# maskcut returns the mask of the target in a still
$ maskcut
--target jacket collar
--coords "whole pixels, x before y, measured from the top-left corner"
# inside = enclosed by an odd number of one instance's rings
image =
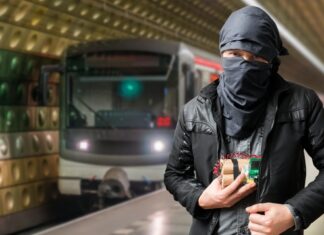
[[[214,100],[212,99],[218,96],[217,92],[217,88],[219,84],[219,80],[217,80],[213,82],[206,86],[201,90],[199,95],[204,98],[207,99]]]

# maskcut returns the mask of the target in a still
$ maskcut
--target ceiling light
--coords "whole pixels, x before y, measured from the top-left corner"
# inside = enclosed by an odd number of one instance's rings
[[[104,24],[107,24],[109,22],[110,18],[109,17],[105,17],[103,21]]]
[[[29,52],[31,50],[35,47],[37,40],[38,39],[36,34],[34,34],[27,43],[26,48]]]
[[[2,16],[8,11],[9,7],[7,4],[4,4],[0,6],[0,16]]]
[[[88,10],[87,9],[83,9],[80,13],[81,16],[85,16],[88,12]]]
[[[32,19],[31,24],[33,26],[34,26],[38,25],[40,21],[40,17],[36,17]]]
[[[48,30],[50,30],[54,27],[54,23],[52,22],[48,22],[46,26],[47,31]]]
[[[54,6],[57,7],[61,5],[62,4],[62,0],[57,0],[54,2]]]
[[[65,34],[67,32],[68,28],[68,26],[62,26],[60,32],[61,34]]]
[[[68,10],[69,12],[73,11],[76,7],[76,5],[74,4],[72,4],[68,6]]]
[[[92,17],[93,20],[95,20],[99,18],[100,17],[100,13],[96,12],[98,13],[95,13]]]
[[[10,41],[10,46],[11,48],[15,48],[18,44],[21,38],[21,33],[22,35],[21,31],[16,31],[13,36],[11,40]]]

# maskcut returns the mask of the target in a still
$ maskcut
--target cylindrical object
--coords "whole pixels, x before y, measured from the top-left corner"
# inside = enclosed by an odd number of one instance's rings
[[[223,174],[221,179],[222,179],[221,183],[223,189],[224,188],[229,185],[234,181],[234,175],[232,174],[224,174],[224,176]]]
[[[221,161],[222,167],[221,174],[233,174],[234,172],[234,166],[232,160],[233,159],[222,159]],[[239,170],[241,172],[244,166],[247,166],[249,162],[249,159],[237,159]]]

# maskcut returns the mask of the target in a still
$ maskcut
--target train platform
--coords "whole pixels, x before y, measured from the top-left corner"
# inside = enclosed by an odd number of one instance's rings
[[[171,195],[164,189],[152,193],[100,211],[49,229],[36,234],[39,235],[65,235],[69,234],[88,235],[90,234],[103,235],[184,235],[188,234],[191,221],[190,215],[178,203],[174,201]]]

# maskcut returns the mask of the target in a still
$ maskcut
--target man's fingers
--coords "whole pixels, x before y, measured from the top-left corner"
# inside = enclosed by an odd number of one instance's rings
[[[218,177],[213,180],[213,183],[219,185],[221,185],[221,181],[222,177],[220,174]]]
[[[213,180],[211,185],[214,189],[221,190],[222,189],[221,184],[221,176],[219,176]]]
[[[257,224],[261,225],[265,224],[265,222],[266,220],[264,215],[261,215],[257,213],[252,213],[254,214],[250,214],[249,219],[249,221],[255,224]]]
[[[265,234],[265,233],[267,230],[268,229],[264,227],[264,226],[250,222],[248,225],[248,227],[252,234]]]
[[[232,183],[225,188],[224,187],[223,191],[225,194],[226,195],[230,195],[236,191],[241,185],[244,182],[245,178],[246,178],[244,173],[241,173]]]
[[[270,204],[268,203],[258,203],[260,204],[256,204],[247,208],[246,209],[247,212],[250,213],[266,212],[267,211],[270,209]]]
[[[254,182],[252,183],[248,183],[241,187],[235,192],[240,195],[241,194],[245,194],[243,193],[250,192],[252,190],[253,192],[256,188],[256,184]]]
[[[235,203],[248,195],[255,191],[256,187],[255,183],[249,183],[239,188],[236,192],[229,196],[229,201],[233,201],[231,202]]]

